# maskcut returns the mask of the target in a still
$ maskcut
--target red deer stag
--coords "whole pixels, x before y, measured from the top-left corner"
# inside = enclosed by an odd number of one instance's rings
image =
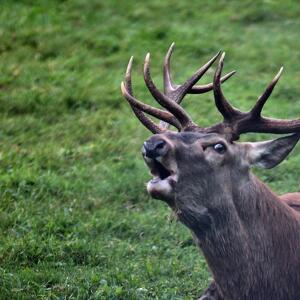
[[[267,118],[261,115],[263,107],[280,77],[282,68],[280,70],[249,112],[243,112],[232,106],[225,97],[221,88],[221,83],[231,76],[232,72],[221,78],[224,56],[219,53],[215,56],[182,85],[175,85],[172,81],[170,73],[170,59],[174,45],[167,52],[164,63],[164,93],[158,90],[150,75],[150,54],[146,56],[144,67],[144,80],[150,92],[155,99],[165,110],[155,108],[141,102],[133,97],[131,81],[132,57],[129,62],[124,81],[121,86],[123,95],[128,101],[137,117],[154,135],[145,142],[142,150],[145,161],[153,176],[146,187],[151,197],[163,200],[175,211],[179,220],[191,230],[198,246],[200,247],[215,280],[200,299],[251,300],[293,300],[300,299],[300,212],[300,193],[294,193],[278,196],[250,172],[250,166],[272,168],[279,164],[292,150],[300,138],[300,120],[283,120]],[[183,108],[179,105],[186,94],[199,94],[213,90],[216,107],[225,119],[221,123],[205,128],[196,125]],[[249,132],[284,134],[293,134],[273,140],[253,143],[236,142],[241,134]],[[220,59],[211,84],[199,86],[195,84],[219,56]],[[158,125],[145,115],[148,114],[162,121]],[[167,130],[170,124],[177,128],[179,132]]]

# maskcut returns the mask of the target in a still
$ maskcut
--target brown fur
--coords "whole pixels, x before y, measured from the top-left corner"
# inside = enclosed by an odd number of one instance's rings
[[[222,222],[222,230],[215,228],[204,237],[200,236],[198,243],[208,263],[224,299],[258,299],[274,299],[279,300],[298,299],[300,289],[300,215],[296,216],[293,211],[256,178],[253,176],[244,191],[237,191],[238,195],[233,196],[234,211],[231,212],[226,225]],[[250,197],[244,197],[247,193]],[[189,215],[184,217],[190,219]]]
[[[249,300],[295,300],[300,298],[300,214],[294,210],[299,208],[300,200],[300,193],[292,193],[281,196],[277,196],[262,182],[250,172],[249,168],[251,164],[267,167],[276,165],[289,153],[298,140],[293,137],[288,137],[268,142],[248,144],[227,142],[221,135],[213,134],[175,134],[167,133],[153,136],[149,141],[155,145],[156,140],[163,139],[167,143],[159,159],[166,168],[178,170],[177,179],[171,185],[172,189],[160,190],[164,186],[159,185],[157,191],[153,187],[149,190],[153,197],[165,200],[176,213],[180,221],[191,229],[198,245],[203,253],[215,280],[213,287],[200,299]],[[212,145],[219,142],[225,143],[227,150],[224,154],[216,153]]]

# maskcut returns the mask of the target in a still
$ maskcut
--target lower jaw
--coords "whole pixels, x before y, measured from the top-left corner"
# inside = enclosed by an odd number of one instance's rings
[[[157,183],[163,179],[158,178],[160,177],[156,177],[149,181],[151,184],[153,184]]]
[[[154,198],[164,200],[165,198],[169,198],[172,193],[172,187],[170,184],[169,177],[165,179],[161,179],[158,177],[156,177],[149,181],[147,185],[147,190],[150,195]]]

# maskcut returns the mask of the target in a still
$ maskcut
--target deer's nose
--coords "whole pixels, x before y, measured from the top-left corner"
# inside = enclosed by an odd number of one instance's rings
[[[164,140],[149,140],[143,143],[142,151],[143,155],[149,158],[155,158],[164,154],[164,152],[163,150],[165,149],[166,143]]]

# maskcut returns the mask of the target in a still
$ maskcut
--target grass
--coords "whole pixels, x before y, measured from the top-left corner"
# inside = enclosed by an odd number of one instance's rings
[[[266,115],[285,118],[296,118],[300,116],[300,58],[299,21],[300,5],[297,1],[160,1],[156,0],[144,2],[107,0],[41,1],[2,0],[0,12],[0,193],[0,299],[195,299],[208,284],[210,276],[204,260],[194,245],[189,232],[181,225],[173,221],[168,208],[162,203],[149,199],[144,186],[148,176],[139,153],[142,142],[150,134],[137,121],[120,95],[119,85],[130,55],[135,54],[134,85],[135,93],[141,99],[151,101],[142,80],[141,65],[146,51],[152,53],[154,79],[161,84],[161,63],[166,50],[174,40],[177,44],[172,63],[174,77],[180,82],[221,48],[227,52],[225,71],[237,69],[238,73],[223,88],[234,105],[247,110],[283,63],[286,71],[264,111]],[[255,171],[278,193],[300,190],[299,181],[300,152],[298,147],[288,159],[273,171]],[[191,101],[196,96],[189,96],[184,106],[199,124],[207,125],[220,120],[209,93]],[[246,139],[259,140],[264,136],[252,135]],[[211,71],[203,82],[211,81]]]

